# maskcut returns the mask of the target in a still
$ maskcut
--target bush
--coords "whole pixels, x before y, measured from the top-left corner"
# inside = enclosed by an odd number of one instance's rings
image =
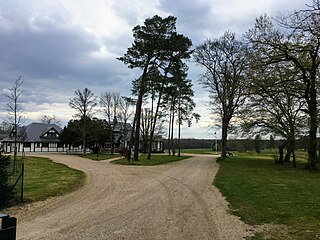
[[[8,182],[9,175],[8,168],[8,167],[10,163],[10,156],[6,156],[0,153],[0,209],[4,208],[10,201],[12,199],[13,195],[13,193],[11,187]]]

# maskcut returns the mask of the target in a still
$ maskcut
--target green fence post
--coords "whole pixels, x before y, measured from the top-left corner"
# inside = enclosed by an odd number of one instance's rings
[[[21,175],[22,173],[21,177],[22,175],[21,186],[21,204],[23,201],[24,187],[24,160],[22,160],[22,171]]]

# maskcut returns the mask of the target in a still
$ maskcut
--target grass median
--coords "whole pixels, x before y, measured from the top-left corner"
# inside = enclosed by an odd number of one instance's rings
[[[256,235],[253,239],[320,239],[320,184],[318,184],[320,179],[320,174],[303,170],[304,163],[298,162],[298,169],[293,169],[291,164],[275,164],[274,160],[271,156],[261,155],[241,155],[228,158],[226,161],[219,161],[220,168],[213,185],[217,186],[230,204],[232,211],[247,223],[252,225],[267,224],[271,224],[265,231]]]
[[[130,162],[126,159],[119,159],[111,162],[113,163],[125,165],[129,165],[146,166],[150,166],[164,164],[172,162],[174,162],[190,158],[189,156],[183,156],[177,157],[179,156],[159,155],[152,155],[150,160],[147,159],[147,154],[144,154],[139,156],[139,161],[133,161],[132,163]]]
[[[68,167],[62,164],[52,162],[49,158],[31,157],[27,156],[29,157],[25,157],[25,167],[24,190],[24,201],[29,202],[35,201],[44,200],[50,197],[53,197],[65,194],[73,191],[79,188],[84,185],[85,179],[85,174],[82,172]]]
[[[89,154],[84,155],[86,156],[80,155],[83,157],[93,160],[97,161],[106,160],[114,158],[122,157],[121,156],[119,153],[109,154],[111,153],[103,153],[95,154],[91,153]]]

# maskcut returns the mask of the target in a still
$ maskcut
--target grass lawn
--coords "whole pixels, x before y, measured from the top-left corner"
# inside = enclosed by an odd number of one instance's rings
[[[214,152],[211,148],[202,148],[200,149],[181,149],[181,153],[185,153],[198,154],[215,154],[215,150]]]
[[[242,218],[245,222],[253,225],[266,223],[275,224],[281,224],[275,229],[259,234],[251,239],[320,239],[320,174],[303,170],[303,164],[298,161],[298,169],[293,169],[291,164],[275,164],[272,156],[260,155],[239,155],[230,158],[225,161],[219,161],[220,168],[214,183],[226,197],[234,213]],[[270,238],[265,238],[266,234]]]
[[[115,153],[112,155],[109,153],[103,153],[95,154],[89,153],[91,154],[85,154],[87,155],[82,157],[88,158],[92,160],[98,161],[103,160],[105,160],[113,158],[121,157],[121,155],[117,153]]]
[[[149,166],[158,165],[173,162],[183,160],[189,158],[188,156],[183,156],[177,157],[179,156],[160,155],[153,155],[151,156],[151,160],[147,160],[147,154],[144,154],[139,156],[139,161],[135,161],[132,163],[128,162],[128,160],[126,159],[121,159],[113,161],[113,163],[125,165],[132,165]]]
[[[50,159],[37,157],[26,157],[25,160],[24,197],[24,201],[28,202],[33,201],[43,200],[47,198],[62,195],[73,191],[77,189],[83,185],[85,180],[85,174],[80,171],[72,169],[62,164],[54,163]]]

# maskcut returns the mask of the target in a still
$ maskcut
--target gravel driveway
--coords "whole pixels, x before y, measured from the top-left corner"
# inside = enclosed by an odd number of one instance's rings
[[[149,167],[126,166],[112,164],[108,161],[93,161],[70,155],[57,154],[41,155],[47,157],[56,162],[63,163],[73,168],[81,170],[87,174],[87,181],[84,187],[77,191],[66,195],[12,209],[9,213],[18,217],[18,239],[42,240],[75,239],[91,240],[102,239],[173,239],[177,240],[196,239],[239,240],[250,234],[248,227],[237,218],[227,212],[228,208],[227,203],[217,189],[211,185],[218,168],[212,156],[200,155],[181,161],[164,165]]]

